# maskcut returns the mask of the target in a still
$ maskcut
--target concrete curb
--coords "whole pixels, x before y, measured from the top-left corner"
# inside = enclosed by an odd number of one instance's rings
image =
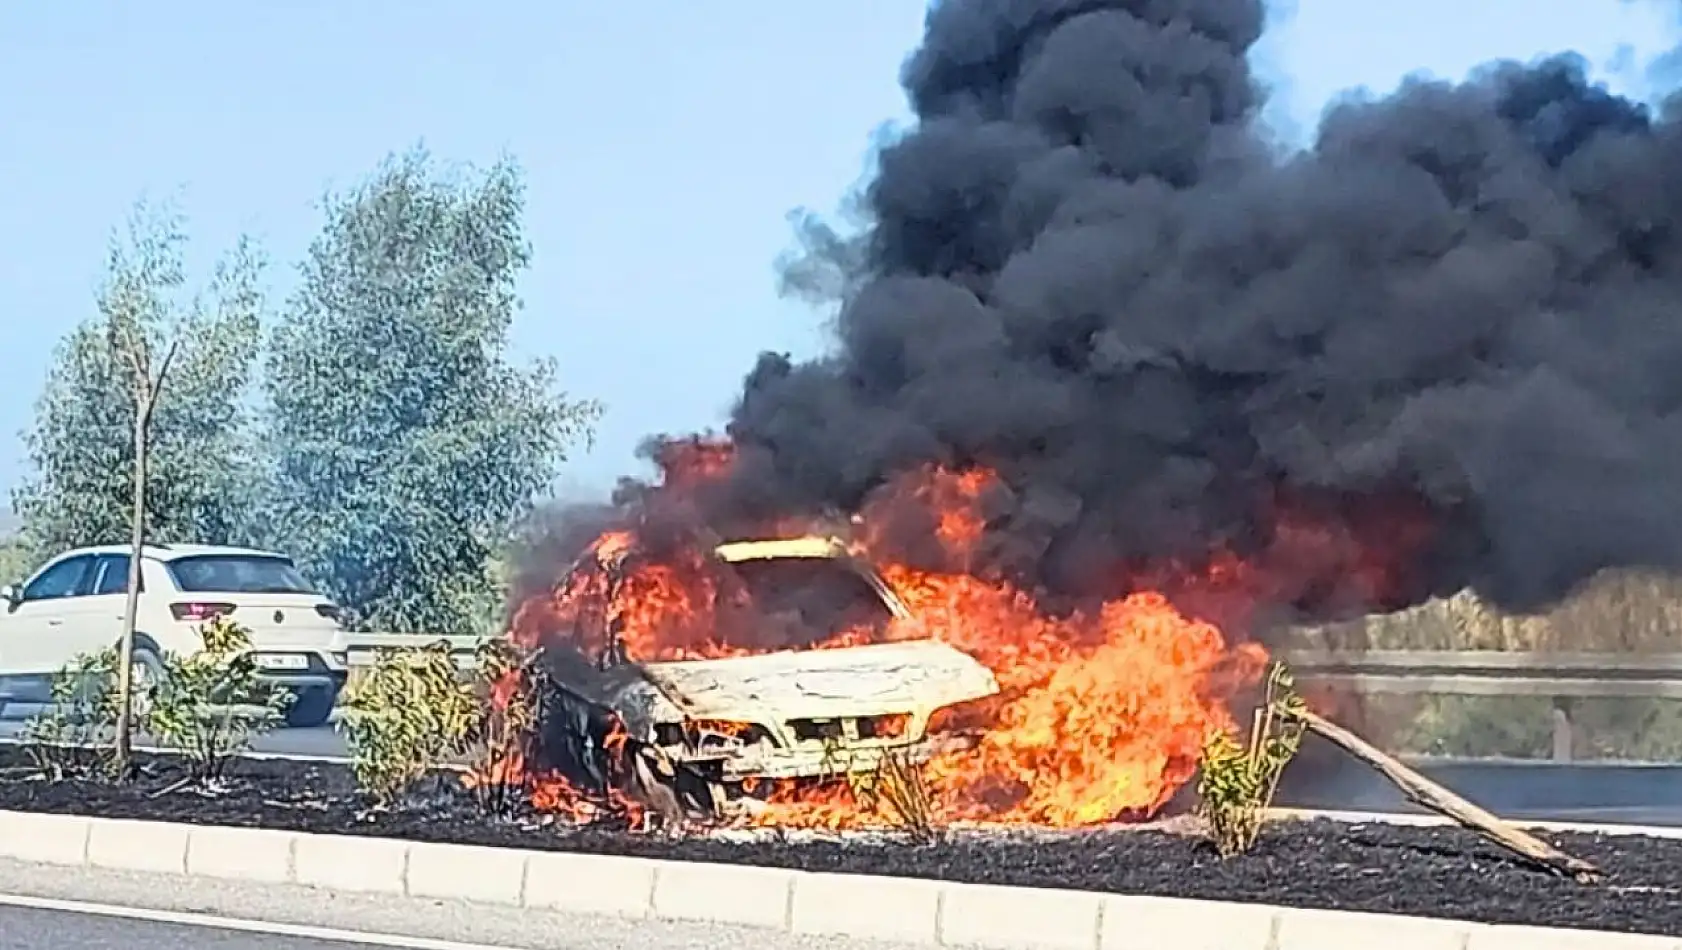
[[[794,933],[1006,950],[1344,950],[1358,946],[1398,950],[1682,950],[1682,938],[1476,924],[1460,921],[1059,890],[993,886],[579,854],[502,849],[350,836],[0,811],[0,857],[39,863],[313,886],[334,891],[385,893],[579,913],[745,925]]]

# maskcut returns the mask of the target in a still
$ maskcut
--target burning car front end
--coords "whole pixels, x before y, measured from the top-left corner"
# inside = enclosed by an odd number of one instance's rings
[[[896,752],[921,762],[945,746],[927,734],[931,718],[939,710],[992,695],[999,689],[992,673],[969,656],[941,643],[924,640],[691,661],[627,665],[598,680],[585,698],[617,713],[630,738],[716,782],[737,783],[762,779],[813,778],[875,769],[885,753]]]
[[[725,804],[774,782],[830,779],[877,770],[888,756],[917,763],[966,741],[959,736],[935,736],[929,727],[938,713],[998,694],[994,672],[964,652],[935,640],[892,637],[823,643],[819,648],[777,649],[698,658],[643,659],[628,641],[623,619],[610,612],[581,611],[577,623],[598,626],[556,637],[544,667],[550,693],[539,730],[543,764],[601,786],[613,786],[615,772],[670,787],[688,810],[721,811]],[[842,574],[880,620],[876,635],[910,614],[884,579],[836,538],[805,538],[720,544],[708,549],[709,567],[729,572],[742,565],[801,561],[830,580]],[[583,570],[601,571],[606,578],[591,588],[609,602],[635,551],[607,545],[581,563]]]

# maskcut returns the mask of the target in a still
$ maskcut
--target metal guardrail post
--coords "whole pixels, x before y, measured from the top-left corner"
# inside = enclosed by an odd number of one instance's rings
[[[1552,703],[1552,761],[1569,764],[1573,759],[1574,749],[1574,732],[1573,723],[1574,701],[1570,696],[1555,696]]]

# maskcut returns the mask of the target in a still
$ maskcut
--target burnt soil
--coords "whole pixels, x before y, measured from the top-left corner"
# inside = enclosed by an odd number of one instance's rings
[[[16,747],[0,750],[0,809],[390,837],[440,842],[757,865],[827,872],[858,873],[1469,919],[1479,921],[1682,935],[1682,842],[1633,836],[1550,835],[1556,846],[1598,865],[1607,874],[1603,882],[1586,886],[1530,868],[1465,831],[1323,821],[1274,823],[1252,853],[1224,862],[1197,838],[1160,831],[1099,830],[1070,834],[1031,832],[955,832],[943,844],[919,846],[868,836],[828,839],[768,834],[668,837],[539,821],[534,815],[490,817],[450,775],[428,783],[411,806],[370,817],[354,792],[348,769],[334,764],[277,760],[240,760],[231,767],[227,787],[216,794],[172,788],[181,773],[166,757],[141,757],[142,776],[121,786],[79,781],[51,783],[23,776],[25,761]]]

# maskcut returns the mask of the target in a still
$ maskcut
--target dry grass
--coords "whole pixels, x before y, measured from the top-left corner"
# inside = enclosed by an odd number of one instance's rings
[[[1470,592],[1432,601],[1407,611],[1293,631],[1286,643],[1287,647],[1348,652],[1375,650],[1482,650],[1560,652],[1662,653],[1682,651],[1682,578],[1631,572],[1604,572],[1554,609],[1535,615],[1505,613],[1485,604]]]
[[[935,810],[935,795],[922,765],[903,753],[890,751],[884,755],[876,771],[873,793],[894,825],[918,843],[935,843],[941,838],[941,830]]]
[[[1357,653],[1379,650],[1482,650],[1524,652],[1587,652],[1634,655],[1682,652],[1682,578],[1642,572],[1605,572],[1549,611],[1531,615],[1503,612],[1464,592],[1402,612],[1289,632],[1278,645],[1287,650]],[[1551,751],[1551,702],[1548,698],[1435,696],[1429,697],[1371,696],[1341,711],[1374,738],[1395,751],[1460,756],[1547,757]],[[1573,712],[1575,758],[1651,761],[1682,761],[1682,702],[1661,700],[1595,699],[1576,702]]]
[[[875,813],[914,842],[924,844],[938,842],[944,835],[936,810],[936,795],[928,779],[924,766],[904,750],[886,750],[873,768],[857,771],[840,768],[856,803],[864,810]],[[826,752],[834,767],[841,765],[838,756],[845,755],[836,744]]]

